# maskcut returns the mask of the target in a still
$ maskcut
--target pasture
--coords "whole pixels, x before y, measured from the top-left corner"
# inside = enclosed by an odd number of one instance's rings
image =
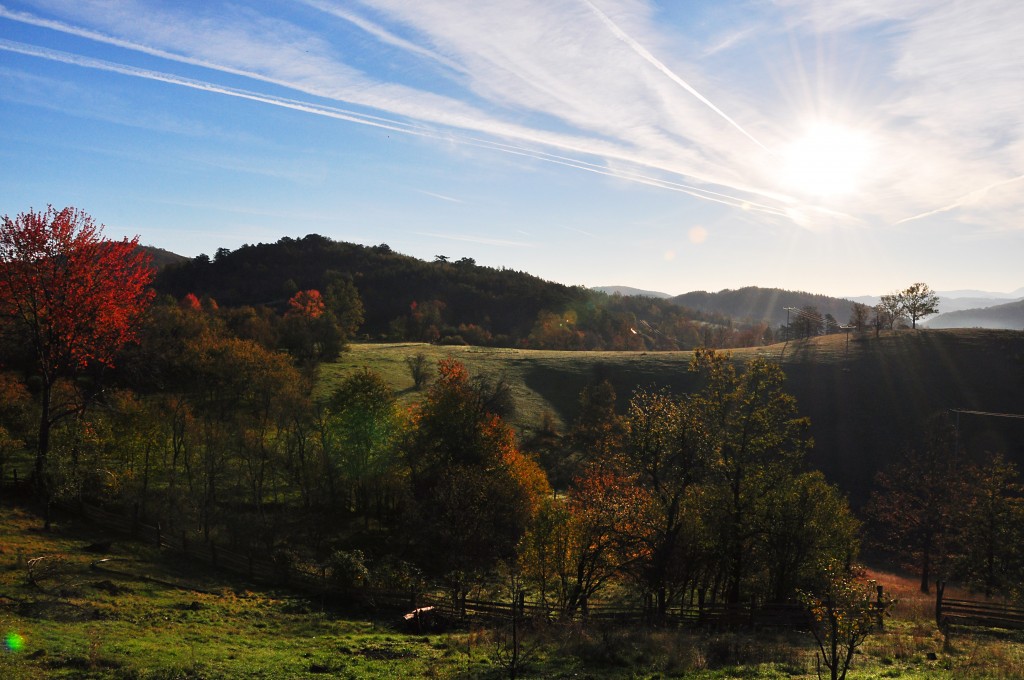
[[[951,408],[1003,413],[1024,413],[1024,332],[960,329],[883,332],[881,337],[838,334],[756,348],[732,349],[733,357],[740,362],[757,355],[780,361],[787,377],[787,390],[795,396],[801,413],[810,417],[815,444],[809,462],[849,494],[854,507],[859,507],[871,489],[875,472],[920,438],[939,419],[952,426]],[[321,366],[316,393],[326,397],[347,373],[365,367],[380,373],[395,389],[403,403],[412,404],[423,396],[415,390],[405,359],[423,352],[432,366],[441,358],[455,358],[466,365],[471,374],[497,378],[504,375],[512,388],[518,409],[509,420],[521,435],[530,435],[548,412],[562,433],[577,415],[579,393],[590,381],[607,378],[616,389],[620,411],[626,408],[632,391],[638,387],[666,387],[680,393],[694,389],[697,380],[688,370],[692,352],[577,352],[400,343],[396,344],[355,344],[334,363]],[[1024,419],[1001,419],[967,416],[959,422],[961,450],[967,455],[1000,450],[1019,465],[1024,464]]]
[[[14,680],[41,678],[151,679],[250,678],[507,678],[508,631],[502,627],[470,626],[442,633],[412,634],[397,629],[395,612],[345,611],[322,607],[316,598],[287,590],[262,588],[193,562],[105,532],[81,520],[61,517],[50,534],[39,530],[39,518],[22,509],[0,506],[0,624],[5,643],[0,655],[0,676]],[[528,662],[521,678],[815,678],[816,671],[810,634],[799,632],[748,632],[657,630],[584,624],[566,626],[535,624],[524,635]],[[1024,676],[1024,639],[1017,633],[959,635],[948,649],[933,622],[932,599],[916,592],[914,580],[883,572],[870,573],[900,600],[884,630],[869,639],[851,669],[850,678],[1015,678]],[[89,565],[108,557],[97,570]]]

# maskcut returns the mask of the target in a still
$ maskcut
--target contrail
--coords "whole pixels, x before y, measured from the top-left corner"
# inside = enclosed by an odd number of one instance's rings
[[[677,75],[639,43],[626,33],[605,14],[589,0],[582,0],[602,21],[616,37],[625,43],[639,55],[680,86],[707,106],[763,150],[771,152],[764,145],[735,121],[689,84]]]
[[[352,24],[381,41],[392,45],[437,62],[454,71],[465,74],[467,70],[455,61],[398,36],[388,31],[381,26],[323,0],[296,0],[319,11],[341,19]]]
[[[469,145],[526,157],[593,173],[686,194],[701,199],[741,209],[788,217],[788,213],[785,209],[756,202],[746,199],[664,179],[652,177],[638,173],[610,169],[606,166],[577,159],[490,140],[471,139],[459,140]]]
[[[44,19],[27,13],[12,11],[0,4],[0,17],[120,47],[165,59],[247,78],[339,101],[347,101],[331,94],[312,90],[301,85],[255,72],[188,56],[114,37],[54,20]],[[568,140],[553,139],[548,135],[538,135],[532,130],[524,132],[513,127],[488,125],[468,120],[452,122],[441,120],[434,120],[443,125],[535,142],[569,151],[613,158],[648,166],[644,160],[633,158],[614,149],[597,150]],[[696,175],[683,173],[670,169],[666,171],[688,176],[714,184],[720,184],[713,178],[702,178]],[[394,121],[365,114],[352,114],[379,120],[387,124],[398,124]],[[765,191],[744,187],[737,187],[742,191],[765,196]],[[363,101],[358,103],[375,108],[381,108],[379,103]],[[425,124],[420,126],[427,136],[432,136]]]
[[[410,124],[336,108],[316,105],[309,103],[215,84],[156,71],[123,65],[112,62],[0,39],[0,50],[36,57],[67,64],[126,75],[259,102],[398,132],[447,140],[447,136]]]
[[[7,40],[0,38],[0,50],[36,57],[67,64],[125,75],[258,102],[382,129],[488,149],[529,158],[682,193],[698,198],[734,207],[783,216],[785,212],[778,208],[709,190],[634,173],[619,171],[586,161],[490,140],[467,138],[446,134],[421,126],[371,115],[229,87],[152,70],[144,69]]]
[[[940,213],[949,211],[971,202],[976,199],[981,197],[993,189],[1005,185],[1024,180],[1024,174],[1012,178],[999,181],[978,189],[972,191],[960,197],[954,202],[950,204],[933,210],[900,220],[894,224],[897,225],[916,220]]]
[[[376,121],[384,128],[394,130],[399,126],[417,130],[417,135],[498,150],[669,189],[729,205],[779,214],[779,208],[759,204],[740,198],[700,188],[615,170],[598,169],[602,166],[522,147],[504,145],[492,140],[455,140],[452,135],[444,135],[423,124],[414,124],[347,110],[311,104],[179,77],[150,70],[152,79],[202,90],[259,101],[354,122]],[[251,79],[337,100],[335,96],[310,90],[304,86],[255,72],[180,54],[107,35],[87,29],[13,10],[0,4],[0,17],[108,44],[157,57]],[[454,126],[543,144],[571,151],[617,159],[656,168],[643,159],[636,159],[613,149],[596,150],[580,144],[510,129],[488,130],[492,126],[466,125],[467,120]],[[669,71],[592,5],[590,6],[613,30],[642,54],[749,137],[753,138],[687,84]],[[144,70],[49,50],[50,55],[64,54],[55,60],[145,78]],[[750,187],[733,187],[739,191],[786,202],[770,192]],[[337,15],[376,35],[373,26],[343,12]],[[661,168],[667,172],[691,177],[717,185],[721,184],[716,179],[683,173],[669,168]],[[8,49],[47,58],[42,47],[33,52],[23,51],[37,49],[23,45],[20,49]],[[322,0],[299,0],[324,11],[332,11]],[[417,46],[410,44],[401,47],[412,49]],[[441,125],[453,125],[441,120]]]

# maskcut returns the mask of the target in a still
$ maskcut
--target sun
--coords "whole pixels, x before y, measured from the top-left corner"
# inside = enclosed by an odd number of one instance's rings
[[[781,182],[789,191],[819,198],[838,198],[855,193],[863,183],[871,160],[871,144],[867,133],[840,124],[825,122],[817,122],[807,127],[803,135],[786,147],[782,153]]]

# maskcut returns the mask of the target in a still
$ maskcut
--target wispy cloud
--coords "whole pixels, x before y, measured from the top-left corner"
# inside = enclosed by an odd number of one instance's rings
[[[921,219],[941,213],[950,211],[962,207],[971,205],[982,200],[993,190],[1003,186],[1019,182],[1024,180],[1024,174],[1019,176],[993,183],[989,185],[970,192],[962,196],[955,201],[947,205],[916,215],[899,220],[896,224],[900,224]]]
[[[416,190],[418,193],[447,202],[459,204],[465,204],[465,201],[460,199],[436,193],[424,190]]]

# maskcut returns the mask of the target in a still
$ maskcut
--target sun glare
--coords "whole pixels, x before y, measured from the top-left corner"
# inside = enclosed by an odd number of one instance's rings
[[[841,197],[855,192],[863,180],[870,158],[870,143],[866,134],[842,125],[830,123],[817,123],[807,129],[806,133],[784,150],[782,158],[782,181],[787,190],[823,198]]]

